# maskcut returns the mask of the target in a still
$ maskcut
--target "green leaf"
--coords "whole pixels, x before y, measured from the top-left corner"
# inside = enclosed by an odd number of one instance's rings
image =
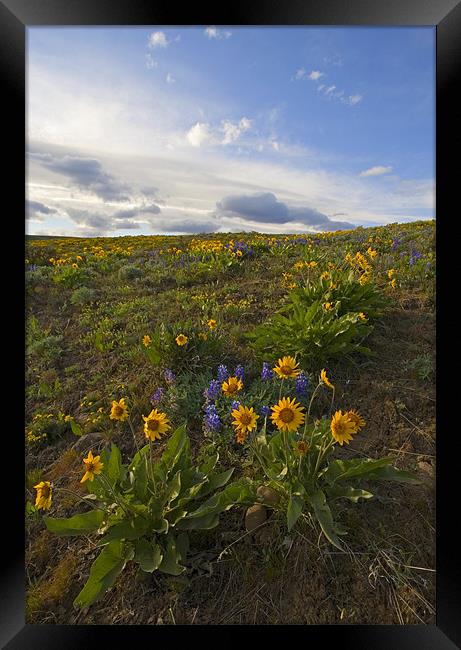
[[[161,355],[151,344],[149,347],[145,347],[144,350],[145,354],[149,361],[155,366],[156,366],[160,363],[161,359]]]
[[[180,493],[181,489],[181,470],[178,470],[174,476],[169,482],[167,486],[167,491],[165,497],[163,501],[163,506],[167,508],[172,501],[177,498]]]
[[[176,529],[185,530],[206,530],[211,529],[215,527],[219,524],[219,514],[210,513],[202,516],[190,519],[183,518],[178,521],[176,525]]]
[[[176,540],[176,547],[178,555],[179,561],[184,562],[186,561],[187,555],[189,548],[189,535],[185,532],[179,534]]]
[[[138,451],[134,456],[129,468],[131,470],[135,469],[141,462],[144,458],[145,456],[149,454],[149,450],[150,448],[149,444],[147,444]]]
[[[224,486],[228,482],[234,471],[234,468],[230,468],[230,469],[218,474],[215,474],[209,477],[208,482],[202,484],[197,494],[197,497],[202,497],[219,488]]]
[[[176,548],[176,543],[173,537],[169,536],[167,540],[167,545],[165,550],[163,556],[159,569],[165,573],[176,576],[180,574],[185,571],[185,567],[180,565],[178,561],[180,558],[178,552]]]
[[[100,528],[106,516],[104,511],[95,509],[83,514],[78,514],[68,518],[56,518],[44,517],[43,519],[48,530],[58,535],[69,536],[89,533],[95,531]]]
[[[136,496],[139,500],[144,501],[147,493],[148,478],[147,469],[147,456],[144,455],[142,459],[137,463],[132,472],[133,476],[133,482],[134,492]]]
[[[326,497],[323,491],[320,490],[309,496],[308,499],[312,507],[323,532],[329,541],[340,550],[343,550],[334,528],[334,524],[332,514],[326,500]]]
[[[219,458],[219,454],[215,453],[206,460],[203,464],[199,466],[199,472],[200,472],[207,475],[208,474],[214,469],[216,465]]]
[[[186,425],[184,424],[177,429],[169,439],[164,452],[161,458],[161,463],[169,473],[173,472],[177,463],[180,459],[183,451],[188,441],[186,434]]]
[[[116,445],[113,442],[111,445],[111,451],[109,459],[107,466],[106,474],[112,486],[120,479],[121,475],[122,468],[121,455],[120,451]]]
[[[393,459],[387,458],[377,460],[369,459],[335,460],[330,463],[323,475],[326,480],[330,483],[345,480],[352,478],[357,478],[370,475],[380,468],[390,465]]]
[[[186,519],[191,519],[210,514],[217,514],[226,510],[238,503],[250,503],[256,501],[256,494],[255,489],[252,484],[243,479],[229,485],[221,492],[211,497],[195,511],[187,515]]]
[[[80,437],[83,433],[83,429],[72,417],[70,420],[71,429],[74,435],[78,436]]]
[[[143,538],[141,538],[135,542],[135,552],[134,561],[138,562],[142,570],[150,573],[159,568],[163,557],[160,546],[157,544],[150,542]]]
[[[74,607],[85,607],[90,605],[100,598],[104,593],[114,582],[117,577],[124,568],[127,560],[131,558],[133,552],[125,554],[125,547],[123,542],[117,540],[112,542],[105,547],[91,566],[89,577],[85,585],[74,601]]]
[[[111,527],[108,531],[99,541],[99,545],[107,544],[113,540],[123,539],[130,540],[137,539],[145,535],[149,528],[149,520],[140,517],[137,518],[120,522]]]
[[[372,493],[362,489],[353,488],[352,486],[335,485],[329,488],[327,486],[326,490],[329,497],[336,498],[347,498],[356,503],[357,503],[360,498],[367,499],[373,497]]]
[[[295,495],[291,495],[288,505],[287,512],[287,525],[289,533],[293,527],[301,514],[303,509],[304,504],[304,500],[299,496]]]

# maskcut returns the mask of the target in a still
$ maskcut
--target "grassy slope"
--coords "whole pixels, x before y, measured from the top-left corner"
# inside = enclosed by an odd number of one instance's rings
[[[399,467],[416,470],[423,480],[419,487],[382,484],[376,499],[345,507],[341,520],[349,527],[348,553],[342,554],[306,529],[287,534],[282,520],[274,516],[255,536],[244,535],[243,511],[235,508],[223,517],[221,525],[193,540],[195,553],[188,583],[159,573],[141,580],[134,567],[128,568],[105,599],[86,612],[72,611],[72,600],[81,588],[95,553],[90,539],[58,539],[48,534],[40,520],[28,520],[27,567],[29,583],[28,621],[43,623],[373,623],[434,623],[434,508],[435,418],[434,359],[435,316],[432,283],[422,268],[433,253],[433,224],[424,223],[356,231],[320,242],[328,260],[337,260],[347,250],[366,250],[371,235],[385,268],[397,268],[401,282],[393,294],[393,306],[377,324],[368,344],[377,354],[371,359],[358,358],[355,365],[329,364],[329,373],[335,378],[337,407],[355,407],[364,415],[368,428],[341,452],[346,458],[353,451],[373,457],[392,455]],[[188,320],[197,323],[215,315],[226,333],[227,357],[251,369],[255,361],[242,335],[281,304],[286,291],[280,278],[299,258],[298,248],[279,256],[265,254],[243,262],[236,271],[184,269],[177,261],[145,267],[149,238],[123,238],[112,245],[134,246],[131,259],[99,260],[75,287],[54,283],[48,257],[60,255],[56,248],[84,256],[82,246],[97,243],[81,240],[49,242],[28,249],[29,263],[39,264],[39,278],[30,279],[27,305],[29,321],[33,315],[37,330],[31,346],[44,334],[58,339],[32,349],[27,366],[28,394],[26,408],[28,429],[37,411],[82,414],[84,396],[107,407],[122,383],[139,412],[147,413],[147,397],[158,382],[158,372],[146,360],[139,345],[140,337],[162,323]],[[59,485],[79,489],[82,454],[69,451],[76,438],[69,432],[50,445],[28,449],[27,468],[30,473],[38,468]],[[95,302],[88,305],[71,304],[71,295],[81,283],[95,291]],[[143,269],[141,278],[121,281],[118,267],[129,262]],[[52,509],[53,516],[67,516],[76,510],[73,499],[61,500]],[[184,250],[191,237],[157,240],[157,246],[175,245]],[[108,332],[104,351],[96,350],[93,337],[98,328]],[[191,423],[191,435],[196,452],[203,438],[197,421]],[[415,267],[408,266],[408,251],[416,246],[424,255]],[[131,453],[129,439],[117,438],[123,453]],[[403,237],[395,252],[389,244],[396,235]],[[108,246],[111,240],[98,240],[97,245]]]

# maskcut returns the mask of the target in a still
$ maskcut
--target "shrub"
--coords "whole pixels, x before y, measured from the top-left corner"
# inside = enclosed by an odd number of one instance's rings
[[[74,291],[71,296],[70,301],[73,305],[83,305],[88,304],[95,301],[96,297],[96,291],[87,287],[83,286]]]
[[[124,281],[129,280],[133,280],[142,277],[143,273],[140,269],[132,265],[125,265],[120,268],[118,273],[119,279]]]

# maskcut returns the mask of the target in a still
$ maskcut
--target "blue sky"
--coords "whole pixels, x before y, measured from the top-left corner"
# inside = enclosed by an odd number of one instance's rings
[[[167,28],[154,26],[138,28],[28,28],[27,132],[28,140],[28,233],[85,236],[255,230],[273,232],[321,231],[434,217],[435,113],[435,33],[433,28],[210,27]]]

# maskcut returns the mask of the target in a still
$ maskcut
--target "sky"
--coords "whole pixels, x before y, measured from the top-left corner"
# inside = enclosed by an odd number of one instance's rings
[[[257,231],[264,233],[320,232],[435,218],[435,29],[431,27],[202,27],[31,27],[27,28],[26,230],[30,235],[109,236]]]

